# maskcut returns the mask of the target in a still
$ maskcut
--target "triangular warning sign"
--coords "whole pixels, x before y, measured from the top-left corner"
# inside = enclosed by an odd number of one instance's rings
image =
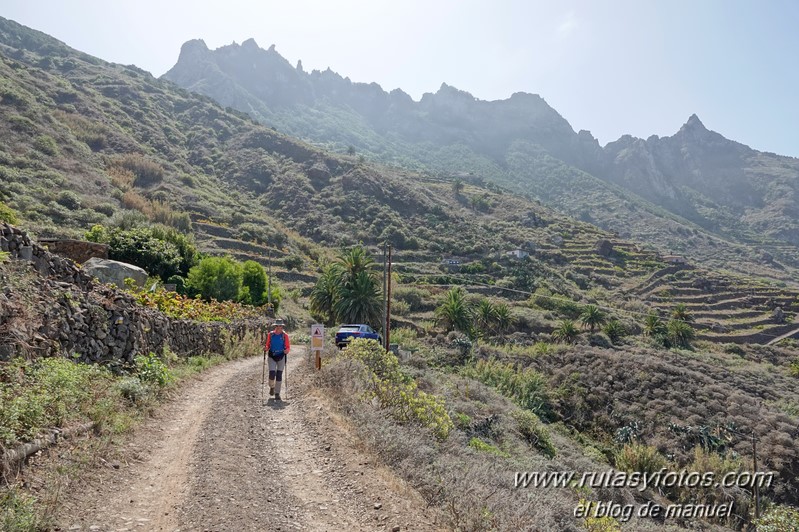
[[[319,328],[315,328],[313,334],[315,336],[321,336],[322,334],[320,329]]]

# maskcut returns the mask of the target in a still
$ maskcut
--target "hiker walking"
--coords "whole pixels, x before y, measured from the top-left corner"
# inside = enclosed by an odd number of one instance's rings
[[[276,319],[274,323],[274,330],[267,335],[266,343],[264,348],[268,356],[269,378],[269,395],[274,397],[276,401],[281,401],[280,393],[286,361],[286,357],[290,350],[290,342],[288,334],[284,330],[284,322],[280,319]]]

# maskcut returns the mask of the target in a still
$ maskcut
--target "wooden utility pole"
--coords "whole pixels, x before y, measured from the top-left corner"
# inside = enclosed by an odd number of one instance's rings
[[[387,309],[387,242],[384,242],[383,247],[383,304],[382,325],[381,327],[384,339],[383,343],[385,348],[387,349],[387,345],[386,340],[387,336],[386,331],[386,324],[388,312]]]
[[[386,317],[385,328],[385,349],[388,350],[390,343],[390,330],[391,308],[391,282],[392,280],[391,275],[392,269],[391,248],[391,244],[388,244],[388,256],[387,279]]]
[[[756,439],[755,432],[753,429],[752,434],[753,462],[753,473],[755,477],[754,487],[755,503],[755,517],[757,520],[760,516],[760,493],[758,481],[757,476],[758,467],[757,466],[757,458]]]
[[[271,248],[268,248],[268,280],[267,293],[268,303],[267,308],[272,309],[271,301],[272,297],[271,290],[271,268],[272,264],[271,257]]]

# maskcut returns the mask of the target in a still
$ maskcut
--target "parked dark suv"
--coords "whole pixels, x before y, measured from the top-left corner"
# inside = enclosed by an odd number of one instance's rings
[[[351,339],[356,338],[374,339],[381,343],[383,338],[368,325],[362,324],[344,324],[346,325],[341,325],[335,336],[335,341],[337,346],[340,349],[347,345]]]

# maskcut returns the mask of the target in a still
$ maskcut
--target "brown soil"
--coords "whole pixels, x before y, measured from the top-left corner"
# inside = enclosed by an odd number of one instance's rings
[[[309,386],[310,367],[303,350],[295,348],[290,358],[282,403],[261,396],[262,358],[245,359],[213,368],[181,390],[179,395],[136,432],[125,448],[115,450],[120,458],[88,473],[82,489],[74,489],[62,500],[57,520],[59,530],[237,531],[274,530],[441,530],[432,511],[427,509],[420,495],[382,466],[354,439],[345,422],[336,416],[324,398]]]

